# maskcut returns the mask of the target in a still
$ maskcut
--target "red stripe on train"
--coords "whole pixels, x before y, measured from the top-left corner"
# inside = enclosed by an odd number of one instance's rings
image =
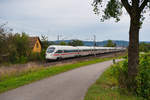
[[[77,53],[65,53],[61,54],[55,54],[52,56],[64,55],[68,55],[75,54],[79,54]]]
[[[52,56],[57,56],[61,54],[55,54]]]

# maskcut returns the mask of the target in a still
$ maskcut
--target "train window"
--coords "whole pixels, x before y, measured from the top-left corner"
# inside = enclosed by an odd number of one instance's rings
[[[67,50],[67,52],[73,52],[73,50]]]
[[[78,50],[64,50],[64,53],[76,52],[78,52]]]
[[[85,51],[90,51],[90,49],[86,49]]]
[[[54,52],[55,49],[56,48],[52,47],[47,49],[47,53],[51,53]]]
[[[68,50],[68,52],[74,52],[74,50]]]
[[[58,50],[58,51],[55,52],[57,53],[62,53],[62,50]]]
[[[78,52],[78,50],[75,50],[75,52]]]
[[[78,52],[78,50],[73,50],[73,52]]]
[[[64,50],[64,53],[67,53],[68,51],[69,50]]]

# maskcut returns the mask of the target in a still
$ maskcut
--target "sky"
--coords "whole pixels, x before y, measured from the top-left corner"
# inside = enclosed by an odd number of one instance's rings
[[[112,19],[108,20],[109,21],[101,22],[100,20],[100,16],[94,14],[92,5],[93,0],[40,0],[0,0],[0,24],[7,22],[8,22],[7,26],[11,28],[13,28],[14,32],[26,32],[28,35],[33,36],[37,36],[41,37],[41,35],[49,36],[48,37],[49,40],[57,40],[57,36],[59,35],[61,40],[76,39],[85,40],[89,40],[87,41],[93,40],[93,35],[96,35],[96,40],[98,41],[109,40],[107,39],[116,40],[128,40],[129,36],[128,35],[129,25],[130,19],[126,12],[121,18],[121,21],[117,23]],[[150,17],[148,16],[145,20],[142,28],[140,32],[140,40],[143,41],[150,41]]]

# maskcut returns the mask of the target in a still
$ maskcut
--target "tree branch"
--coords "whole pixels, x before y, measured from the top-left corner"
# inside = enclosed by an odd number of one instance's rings
[[[148,2],[148,0],[144,0],[140,7],[140,11],[141,13],[147,4]]]
[[[125,8],[130,15],[131,13],[131,7],[128,1],[129,0],[121,0],[122,3]]]

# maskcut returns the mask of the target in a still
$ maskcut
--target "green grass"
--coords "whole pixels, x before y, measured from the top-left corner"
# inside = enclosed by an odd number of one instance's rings
[[[143,100],[142,98],[134,96],[133,94],[127,92],[127,90],[118,88],[118,84],[117,80],[114,75],[113,72],[113,66],[109,68],[99,77],[99,78],[88,90],[84,99],[85,100]]]
[[[48,77],[64,72],[77,68],[87,65],[94,64],[96,63],[105,61],[113,59],[113,58],[98,58],[88,61],[83,61],[72,64],[64,65],[60,66],[56,66],[44,68],[44,67],[42,68],[31,70],[27,72],[22,73],[13,75],[11,76],[7,76],[6,78],[2,78],[0,81],[0,93],[7,91],[11,89],[18,88],[16,87],[22,86],[26,84],[28,84],[35,81],[40,80],[44,78]]]

